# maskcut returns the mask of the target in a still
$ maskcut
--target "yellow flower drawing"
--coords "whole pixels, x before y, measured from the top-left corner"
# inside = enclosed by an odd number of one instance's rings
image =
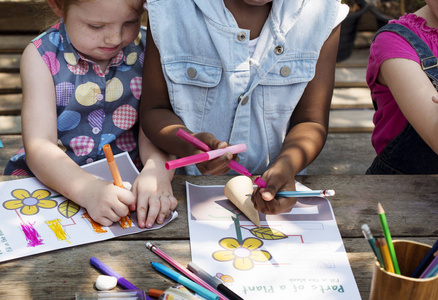
[[[234,238],[225,238],[219,241],[220,246],[227,250],[220,250],[213,253],[214,260],[223,261],[229,261],[233,260],[233,264],[236,269],[243,270],[248,270],[252,269],[254,265],[253,261],[260,262],[265,262],[271,259],[272,257],[270,253],[264,250],[258,250],[264,244],[261,240],[254,238],[247,238],[240,244],[238,240]]]
[[[46,190],[41,189],[35,190],[31,195],[27,190],[23,189],[16,189],[10,194],[17,199],[8,200],[4,202],[3,205],[6,209],[11,210],[15,210],[21,208],[20,212],[25,215],[33,215],[38,213],[40,208],[44,208],[48,209],[53,208],[57,206],[57,202],[53,200],[45,199],[50,196],[50,192]]]

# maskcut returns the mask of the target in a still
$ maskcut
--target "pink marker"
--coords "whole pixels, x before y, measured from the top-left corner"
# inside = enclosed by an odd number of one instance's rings
[[[261,177],[257,177],[254,181],[255,184],[260,188],[266,188],[267,184],[266,183]]]
[[[206,144],[194,136],[193,136],[180,128],[177,132],[176,135],[182,139],[188,142],[192,145],[196,147],[196,148],[205,152],[210,151],[211,151],[211,148]]]
[[[242,152],[246,150],[246,144],[239,144],[231,146],[224,148],[218,149],[202,153],[186,157],[166,162],[165,166],[167,170],[182,167],[189,165],[198,163],[214,159],[223,155],[229,152],[233,154]]]
[[[194,146],[199,149],[206,152],[211,150],[211,148],[206,144],[197,138],[188,133],[180,128],[177,132],[176,135]],[[232,169],[239,173],[249,177],[253,176],[252,175],[246,168],[237,162],[233,160],[231,160],[228,166]]]

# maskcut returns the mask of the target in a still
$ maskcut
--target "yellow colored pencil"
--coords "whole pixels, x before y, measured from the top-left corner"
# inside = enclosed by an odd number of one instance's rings
[[[401,274],[398,264],[397,258],[394,246],[392,242],[392,238],[389,229],[387,221],[385,212],[382,206],[379,201],[378,206],[378,213],[386,242],[390,255],[391,260],[394,270],[395,274]]]
[[[389,251],[388,246],[384,238],[377,238],[379,239],[380,247],[382,254],[385,266],[385,268],[388,272],[395,273],[391,257]]]

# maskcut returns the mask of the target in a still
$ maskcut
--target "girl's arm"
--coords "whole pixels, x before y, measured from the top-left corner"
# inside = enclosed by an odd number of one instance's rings
[[[177,206],[177,200],[173,195],[171,183],[174,174],[174,170],[169,171],[165,169],[165,162],[175,158],[165,154],[149,141],[140,128],[139,133],[139,147],[141,160],[144,166],[140,174],[134,182],[132,190],[137,199],[136,207],[137,213],[138,224],[140,228],[151,228],[155,222],[162,224],[164,220]]]
[[[299,102],[295,109],[291,118],[290,128],[283,143],[281,152],[269,169],[262,175],[267,184],[266,189],[259,189],[260,192],[253,193],[252,200],[258,210],[266,214],[275,214],[289,212],[293,207],[296,202],[296,198],[274,198],[275,194],[280,190],[295,190],[295,175],[308,166],[318,155],[324,146],[328,132],[328,126],[330,107],[334,85],[334,79],[337,50],[339,42],[340,26],[338,26],[333,31],[322,47],[316,67],[315,76],[308,84]]]
[[[144,132],[151,142],[164,151],[179,157],[183,157],[199,153],[202,152],[176,136],[176,132],[181,128],[190,133],[180,118],[174,113],[169,99],[167,87],[162,70],[160,59],[160,55],[152,37],[150,30],[148,30],[143,71],[143,79],[140,114],[141,116],[141,126]],[[229,153],[214,160],[199,164],[197,164],[198,169],[204,174],[216,175],[225,173],[229,170],[228,165],[233,156]],[[214,136],[209,133],[199,133],[195,136],[200,139],[208,145],[212,149],[222,148],[228,146],[227,143],[217,140]]]
[[[438,106],[431,99],[436,98],[437,92],[433,85],[418,63],[411,60],[399,58],[385,60],[381,65],[378,80],[380,84],[388,86],[403,114],[408,121],[427,144],[431,147],[434,152],[438,154],[438,141],[437,137],[438,127]]]
[[[60,193],[69,199],[84,207],[95,221],[107,226],[127,215],[129,211],[128,206],[135,201],[133,194],[129,191],[115,186],[111,183],[95,179],[92,175],[82,169],[57,146],[57,121],[55,89],[51,73],[34,45],[30,44],[26,48],[23,54],[21,64],[21,76],[23,88],[22,121],[22,132],[24,145],[26,153],[26,161],[30,169],[42,183]]]

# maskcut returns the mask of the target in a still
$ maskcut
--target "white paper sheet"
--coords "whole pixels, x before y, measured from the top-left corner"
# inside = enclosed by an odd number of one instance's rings
[[[40,253],[109,239],[119,236],[136,233],[147,230],[160,229],[178,216],[176,211],[161,225],[156,224],[150,229],[142,229],[137,226],[136,212],[131,212],[129,217],[125,218],[109,227],[101,226],[90,219],[85,209],[68,200],[45,186],[35,178],[27,178],[16,180],[0,182],[0,262]],[[114,156],[121,175],[122,180],[132,184],[138,173],[128,154],[125,152]],[[90,173],[103,180],[113,181],[106,160],[101,160],[82,167]]]
[[[306,198],[298,198],[298,202],[290,213],[273,216],[260,215],[262,227],[259,229],[242,214],[224,195],[222,186],[200,186],[186,183],[192,261],[210,274],[219,278],[231,289],[245,299],[343,299],[348,300],[361,299],[346,253],[329,200],[320,197]],[[297,190],[309,190],[304,186],[297,182]]]

